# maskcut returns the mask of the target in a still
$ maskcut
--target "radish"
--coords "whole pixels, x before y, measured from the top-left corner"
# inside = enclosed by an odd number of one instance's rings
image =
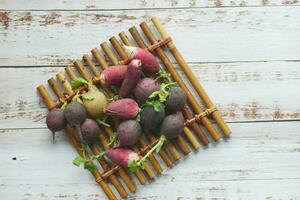
[[[120,83],[125,77],[127,73],[128,66],[126,65],[115,65],[117,66],[112,66],[102,71],[101,76],[100,74],[100,79],[107,85],[112,85]]]
[[[171,115],[169,115],[164,119],[160,128],[160,134],[165,136],[166,138],[170,139],[174,138],[183,131],[184,123],[184,118],[181,111],[176,113]]]
[[[93,160],[97,160],[103,158],[104,155],[108,155],[106,156],[114,163],[123,167],[128,167],[128,169],[132,172],[136,172],[138,169],[143,168],[144,164],[149,156],[155,151],[158,153],[166,140],[166,136],[161,136],[155,145],[142,157],[141,157],[131,149],[124,147],[120,147],[120,146],[112,148],[98,155],[95,155],[89,158],[84,155],[83,157],[79,156],[78,156],[73,160],[73,164],[77,166],[84,165],[84,169],[86,169],[92,172],[96,169],[96,167],[92,162]]]
[[[98,137],[100,129],[96,121],[92,119],[88,119],[88,118],[83,121],[83,122],[80,126],[80,128],[82,136],[83,142],[86,144],[92,144],[98,141]]]
[[[55,139],[55,132],[60,131],[64,129],[67,123],[64,113],[61,109],[57,108],[52,110],[47,114],[46,121],[47,127],[52,131],[53,137],[53,143]]]
[[[123,98],[129,96],[130,94],[137,84],[139,82],[141,74],[139,70],[139,69],[141,65],[141,61],[136,59],[135,59],[131,61],[128,66],[127,73],[124,80],[123,81],[121,87],[119,91],[119,96]]]
[[[165,116],[165,112],[164,107],[161,103],[157,102],[154,103],[158,103],[157,104],[153,106],[146,106],[143,108],[142,109],[140,113],[140,121],[143,128],[149,130],[155,130],[158,128]]]
[[[119,165],[124,167],[128,167],[131,172],[136,172],[138,169],[143,168],[144,163],[145,163],[147,158],[155,151],[158,153],[160,149],[166,140],[167,139],[163,136],[162,135],[156,145],[149,150],[145,156],[141,157],[136,153],[130,149],[129,148],[119,147],[109,149],[106,154],[109,159],[113,162]]]
[[[91,80],[87,81],[80,77],[72,81],[71,83],[72,89],[77,88],[85,84],[88,86],[88,91],[85,93],[81,94],[77,94],[73,97],[73,101],[76,101],[83,104],[87,111],[89,116],[96,120],[97,122],[98,123],[109,127],[110,125],[103,121],[103,117],[105,119],[106,116],[103,116],[103,110],[104,108],[107,104],[107,100],[104,94],[94,85],[93,85]]]
[[[89,89],[88,92],[84,93],[82,96],[83,101],[82,99],[83,104],[87,111],[89,116],[95,119],[96,119],[100,118],[103,114],[103,110],[106,105],[107,105],[107,101],[105,95],[101,92],[99,91],[97,87],[93,85],[89,85]]]
[[[134,100],[129,98],[125,98],[113,102],[109,104],[104,108],[104,112],[108,115],[115,116],[121,119],[134,119],[137,115],[139,111],[139,108],[137,102]]]
[[[147,74],[152,74],[159,71],[159,64],[156,58],[149,52],[148,51],[141,48],[137,47],[128,46],[124,45],[124,48],[130,60],[134,59],[138,59],[141,60],[142,64],[142,66],[141,67],[143,72]]]
[[[169,112],[174,113],[174,112],[182,110],[185,105],[187,100],[185,92],[180,88],[178,87],[171,87],[168,92],[169,94],[167,99],[165,103],[166,107],[166,110]]]
[[[83,141],[82,136],[80,128],[80,124],[87,118],[87,112],[85,108],[81,103],[75,102],[70,102],[66,107],[65,111],[64,111],[67,122],[69,123],[71,127],[75,127],[76,130],[80,139],[82,143]]]
[[[140,137],[142,133],[142,130],[140,124],[135,120],[127,120],[122,122],[121,122],[117,129],[117,133],[116,135],[118,139],[118,146],[129,146],[133,145],[137,142]]]
[[[158,91],[160,90],[160,86],[154,79],[148,78],[144,78],[139,81],[134,90],[134,94],[137,100],[140,105],[144,103],[145,103],[148,98],[153,92]]]

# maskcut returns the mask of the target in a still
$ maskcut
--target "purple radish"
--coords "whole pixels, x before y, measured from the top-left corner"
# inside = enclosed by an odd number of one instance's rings
[[[52,131],[53,137],[53,143],[55,139],[55,132],[59,131],[64,129],[67,123],[64,113],[61,109],[57,108],[52,110],[47,114],[46,121],[47,127]]]
[[[127,73],[124,80],[123,81],[121,87],[119,91],[119,95],[121,98],[128,97],[135,87],[139,81],[140,79],[141,73],[139,70],[139,69],[141,65],[141,61],[136,59],[134,59],[129,63]]]
[[[83,142],[82,136],[80,128],[80,124],[87,118],[87,112],[85,108],[81,103],[75,102],[70,102],[72,103],[68,104],[65,110],[65,115],[67,122],[71,125],[69,126],[75,127],[78,134],[80,140]]]
[[[185,92],[180,88],[178,87],[173,87],[169,89],[168,93],[169,95],[167,101],[165,102],[166,108],[167,111],[173,113],[179,111],[183,109],[186,103],[187,99]]]
[[[101,76],[100,74],[100,79],[107,85],[112,85],[117,84],[123,81],[127,73],[128,66],[126,65],[114,65],[116,66],[112,66],[102,71]]]
[[[161,90],[160,89],[160,85],[154,79],[148,78],[144,78],[139,81],[134,90],[134,94],[137,100],[140,105],[145,103],[147,99],[153,92]]]
[[[104,108],[104,112],[108,115],[115,116],[121,119],[134,119],[137,115],[139,111],[139,108],[137,102],[134,100],[129,98],[125,98],[113,102],[109,104]]]
[[[159,111],[156,111],[154,107],[150,106],[147,106],[142,109],[140,113],[140,121],[143,128],[149,130],[154,130],[158,128],[163,120],[165,116],[165,112],[164,108],[162,104],[160,104],[159,107]]]
[[[98,141],[98,137],[100,129],[96,121],[92,119],[88,119],[88,118],[84,120],[84,121],[80,126],[80,128],[82,136],[83,142],[87,144],[92,144]]]
[[[124,46],[126,52],[130,60],[134,59],[138,59],[141,60],[142,64],[142,66],[141,67],[143,72],[147,74],[151,74],[155,73],[159,71],[159,64],[157,60],[154,55],[147,51],[147,50],[137,47],[128,46]]]
[[[142,130],[140,125],[137,121],[133,120],[127,120],[122,122],[121,122],[117,129],[117,133],[118,141],[119,146],[129,146],[133,145],[137,142],[140,137],[142,133]]]
[[[183,131],[184,123],[184,118],[181,111],[176,113],[171,115],[169,115],[164,119],[160,128],[160,134],[165,136],[166,138],[170,139],[174,138]]]

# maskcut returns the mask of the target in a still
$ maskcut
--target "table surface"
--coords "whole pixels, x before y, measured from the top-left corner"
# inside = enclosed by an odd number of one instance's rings
[[[64,134],[58,134],[56,143],[52,144],[51,135],[45,126],[46,108],[36,92],[35,87],[62,70],[66,65],[110,37],[155,15],[159,17],[183,55],[232,130],[232,137],[227,141],[222,140],[217,144],[210,143],[209,148],[204,148],[183,158],[173,168],[165,170],[162,175],[146,186],[139,185],[137,179],[138,192],[129,195],[128,199],[291,199],[300,199],[300,63],[300,3],[296,0],[188,0],[155,0],[107,1],[51,0],[43,2],[36,0],[26,1],[2,0],[0,4],[0,95],[0,198],[5,200],[30,199],[65,199],[104,199],[105,196],[90,174],[79,168],[74,167],[71,163],[76,153]]]

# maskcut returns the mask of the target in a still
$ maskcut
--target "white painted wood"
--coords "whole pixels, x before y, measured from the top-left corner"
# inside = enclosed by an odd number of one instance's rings
[[[296,0],[239,0],[235,1],[227,0],[166,0],[162,1],[152,0],[131,0],[124,3],[124,1],[120,0],[109,1],[101,0],[96,1],[92,0],[67,0],[69,1],[61,0],[50,0],[43,2],[36,0],[27,1],[25,0],[2,0],[1,2],[0,9],[21,10],[27,9],[44,10],[54,9],[57,10],[72,10],[77,9],[92,10],[97,9],[101,10],[108,9],[138,9],[161,8],[180,8],[187,7],[185,8],[194,7],[213,7],[242,6],[267,6],[290,5],[299,5],[299,2]]]
[[[131,0],[126,2],[119,0],[112,1],[70,0],[28,1],[2,0],[0,4],[0,137],[0,199],[10,200],[21,199],[39,200],[66,199],[106,199],[105,195],[94,181],[92,176],[82,169],[74,167],[71,163],[76,153],[64,134],[58,134],[56,143],[52,144],[50,132],[45,129],[45,117],[46,109],[35,90],[36,86],[53,76],[72,60],[77,58],[110,37],[156,15],[162,20],[178,48],[189,63],[198,78],[226,120],[233,132],[232,137],[227,141],[222,140],[184,158],[174,168],[165,170],[163,175],[145,187],[138,184],[138,191],[127,199],[161,200],[167,199],[300,199],[300,163],[300,138],[299,131],[300,125],[299,90],[300,72],[299,63],[300,41],[299,37],[300,13],[299,0],[203,0],[171,0],[157,1]]]
[[[300,153],[299,149],[300,137],[299,133],[300,123],[296,122],[264,122],[260,123],[233,123],[229,124],[233,131],[232,137],[227,141],[221,141],[216,145],[211,145],[206,149],[202,149],[197,153],[193,153],[181,161],[174,168],[165,170],[161,177],[145,187],[140,185],[136,194],[131,195],[129,199],[194,199],[198,198],[243,199],[298,199],[300,194],[298,187],[300,182],[299,159]],[[104,199],[101,189],[94,182],[93,177],[83,170],[72,165],[71,161],[76,154],[64,135],[58,134],[56,143],[52,144],[50,131],[44,129],[23,129],[19,130],[2,130],[0,134],[0,163],[0,196],[9,199]],[[16,156],[16,160],[11,159]]]
[[[207,92],[221,112],[227,122],[248,121],[287,120],[299,120],[300,116],[299,100],[300,88],[298,87],[300,83],[300,62],[249,62],[247,63],[223,63],[195,64],[191,65],[193,70]],[[59,67],[36,67],[34,68],[0,68],[0,81],[3,85],[0,88],[0,94],[3,94],[0,100],[0,128],[32,128],[45,127],[45,118],[46,110],[44,105],[36,91],[36,87],[40,84],[47,85],[47,81],[50,77],[54,77],[57,72],[64,71],[64,69]],[[6,89],[9,88],[10,92]]]
[[[141,21],[147,19],[154,15],[158,16],[174,39],[176,45],[188,62],[217,62],[250,61],[289,60],[299,60],[300,43],[298,26],[300,25],[300,7],[295,6],[291,7],[266,7],[202,9],[147,10],[127,11],[44,11],[14,12],[1,13],[2,20],[8,18],[7,22],[3,21],[0,30],[0,66],[66,65],[71,59],[80,58],[82,54],[87,52],[112,36],[134,25],[138,25]]]

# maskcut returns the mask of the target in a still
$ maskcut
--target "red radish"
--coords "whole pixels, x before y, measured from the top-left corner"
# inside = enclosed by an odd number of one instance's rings
[[[124,46],[126,53],[127,53],[130,60],[133,59],[137,59],[141,60],[142,64],[142,66],[141,67],[143,72],[147,74],[152,74],[159,71],[159,64],[156,58],[151,53],[144,49],[137,47],[128,46]]]
[[[121,119],[134,119],[137,115],[139,111],[139,108],[137,102],[134,100],[129,98],[125,98],[113,102],[109,104],[104,108],[104,112],[109,115],[115,116]]]
[[[128,167],[130,171],[134,172],[143,167],[143,165],[146,161],[146,160],[154,151],[159,152],[160,149],[166,140],[166,136],[161,136],[157,143],[149,150],[145,156],[141,157],[136,153],[130,149],[129,148],[119,147],[109,149],[106,153],[107,157],[113,162],[124,167]]]
[[[119,147],[115,148],[112,148],[107,151],[107,155],[110,160],[115,163],[124,167],[126,167],[132,162],[136,162],[140,159],[139,158],[138,154],[134,152],[130,149],[128,148]]]
[[[117,84],[124,80],[125,77],[127,73],[128,66],[126,65],[114,65],[116,66],[112,66],[102,71],[100,78],[105,84],[110,85]]]
[[[139,69],[141,65],[141,61],[137,59],[134,59],[129,63],[126,76],[122,83],[121,87],[119,91],[119,96],[123,98],[126,97],[128,97],[135,87],[139,81],[140,79],[141,74],[139,70]]]

